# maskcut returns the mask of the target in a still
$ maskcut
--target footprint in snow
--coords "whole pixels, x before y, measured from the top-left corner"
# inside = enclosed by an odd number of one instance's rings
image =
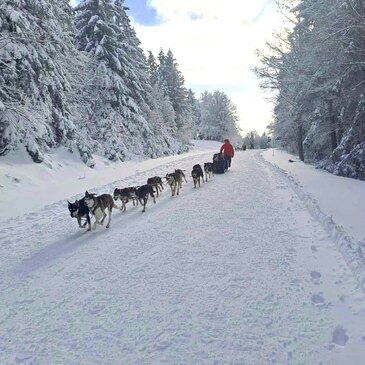
[[[319,284],[321,283],[320,278],[321,280],[321,273],[316,271],[313,271],[310,273],[311,279],[312,280],[314,284]]]
[[[312,303],[317,306],[321,306],[325,305],[325,301],[322,295],[320,294],[312,294],[311,299]]]
[[[337,326],[334,331],[332,335],[332,340],[330,341],[334,344],[341,346],[345,346],[348,340],[349,340],[349,336],[346,333],[346,329],[341,326]]]
[[[313,271],[312,271],[310,275],[312,276],[310,277],[314,280],[315,279],[319,279],[321,278],[321,274],[319,272]]]
[[[154,345],[155,348],[160,351],[164,351],[167,348],[171,346],[172,342],[168,334],[164,333],[161,333],[161,334],[157,336],[156,341]]]

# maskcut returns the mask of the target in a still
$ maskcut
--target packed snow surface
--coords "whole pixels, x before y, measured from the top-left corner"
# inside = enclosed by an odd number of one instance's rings
[[[96,193],[112,193],[115,187],[138,186],[154,175],[163,176],[177,168],[184,169],[189,179],[178,195],[172,198],[167,186],[154,205],[150,199],[145,213],[130,203],[125,213],[114,209],[110,228],[100,227],[90,233],[80,229],[68,213],[66,200],[56,201],[36,211],[1,222],[0,285],[0,364],[46,365],[51,364],[235,364],[362,364],[365,357],[365,296],[326,228],[312,214],[289,178],[265,160],[258,151],[237,152],[230,170],[225,175],[217,175],[195,190],[190,175],[193,164],[211,161],[214,147],[174,159],[159,160],[156,165],[126,174],[116,181],[112,175],[107,185],[99,186],[91,179],[87,188]],[[1,202],[1,210],[6,209],[7,202]],[[76,193],[71,187],[68,199]],[[78,186],[80,194],[86,186]]]

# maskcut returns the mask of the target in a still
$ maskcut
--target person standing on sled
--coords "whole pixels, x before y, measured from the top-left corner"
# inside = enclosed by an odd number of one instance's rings
[[[226,161],[228,167],[231,167],[231,160],[234,156],[234,149],[232,145],[228,139],[225,139],[223,144],[220,150],[220,152],[224,154],[224,157]]]

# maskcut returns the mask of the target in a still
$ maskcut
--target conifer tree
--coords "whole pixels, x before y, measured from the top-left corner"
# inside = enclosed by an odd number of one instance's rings
[[[43,161],[45,152],[50,148],[62,145],[68,146],[74,135],[74,126],[70,120],[70,110],[68,97],[70,76],[67,68],[74,56],[74,50],[71,37],[73,32],[71,8],[66,0],[33,1],[19,0],[8,1],[0,7],[0,156],[23,145],[36,163]]]
[[[117,4],[110,0],[84,0],[75,8],[76,14],[76,26],[78,30],[76,39],[79,50],[86,51],[97,60],[95,69],[90,71],[95,75],[95,91],[98,97],[89,108],[87,128],[91,133],[92,138],[98,141],[106,157],[113,160],[130,158],[134,155],[141,155],[145,152],[147,140],[151,133],[148,124],[142,115],[138,102],[137,97],[143,98],[143,87],[134,72],[130,54],[126,51],[128,47],[128,32],[124,33],[120,23],[125,20],[121,1]],[[145,137],[139,139],[141,135]]]
[[[201,122],[199,128],[199,135],[201,139],[204,139],[221,141],[227,137],[233,141],[241,139],[239,135],[239,129],[237,125],[238,119],[235,105],[231,101],[225,93],[218,91],[211,93],[205,91],[200,98],[201,114]]]

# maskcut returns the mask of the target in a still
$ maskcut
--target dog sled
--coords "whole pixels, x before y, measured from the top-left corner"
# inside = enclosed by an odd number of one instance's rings
[[[228,166],[227,162],[222,153],[217,153],[213,155],[213,172],[219,174],[227,172]]]

